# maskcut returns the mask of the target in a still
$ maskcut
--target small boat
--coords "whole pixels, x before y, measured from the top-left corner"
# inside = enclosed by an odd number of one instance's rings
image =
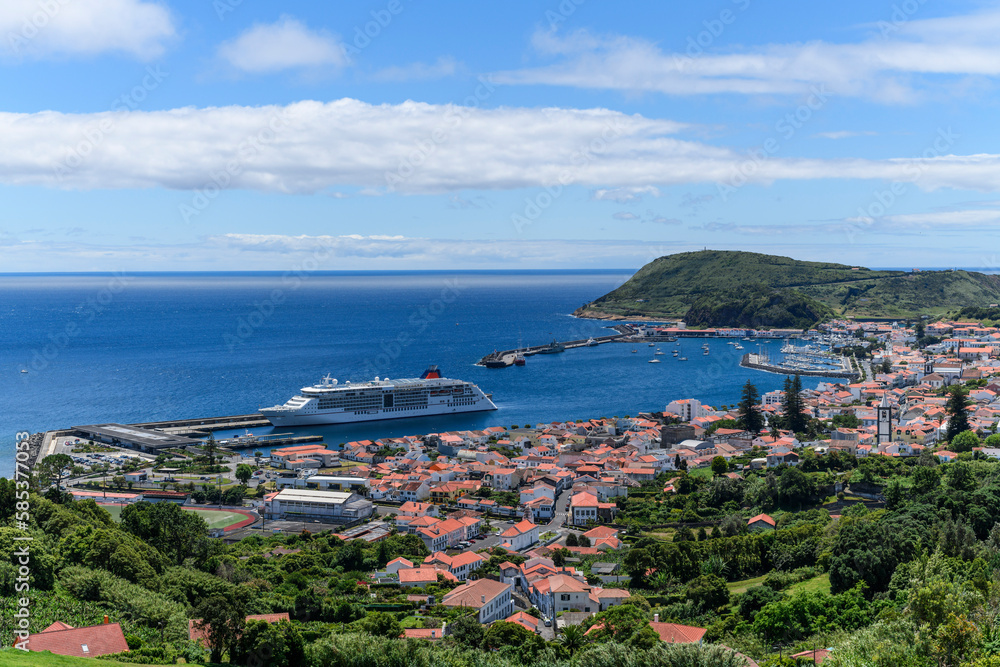
[[[657,349],[654,354],[657,356],[666,354],[663,351],[658,348]]]
[[[637,353],[638,351],[637,349],[633,349],[632,348],[631,353]]]
[[[560,353],[565,350],[565,346],[553,339],[553,340],[549,345],[542,348],[537,351],[538,354],[549,354]]]
[[[687,361],[687,357],[679,357],[679,360],[683,361]]]
[[[523,354],[522,355],[519,351],[515,356],[512,363],[516,366],[520,366],[522,367],[526,365],[526,360]]]
[[[655,343],[651,342],[647,345],[650,347],[655,347]]]
[[[660,363],[662,362],[658,359],[652,359],[647,362],[649,363]]]
[[[709,355],[709,349],[705,348],[703,351],[703,355]]]
[[[739,344],[735,344],[735,349],[742,350],[745,348],[743,346]]]
[[[29,372],[25,369],[21,369],[20,372],[21,373],[27,373]]]
[[[592,347],[600,345],[597,341],[592,338],[590,338],[586,341],[585,345],[589,347]]]
[[[672,336],[668,336],[666,339],[667,342],[673,342],[678,340],[677,337]]]

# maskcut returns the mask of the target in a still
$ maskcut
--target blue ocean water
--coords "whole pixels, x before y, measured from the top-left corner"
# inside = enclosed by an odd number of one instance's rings
[[[15,433],[108,422],[134,422],[249,413],[282,402],[328,373],[342,380],[417,376],[430,364],[438,364],[446,376],[476,382],[501,408],[496,412],[340,426],[297,428],[297,433],[322,433],[331,446],[358,439],[635,413],[662,409],[672,398],[693,397],[714,405],[737,403],[740,386],[751,376],[762,392],[781,387],[783,377],[738,367],[741,352],[721,341],[712,341],[710,355],[701,354],[701,340],[681,341],[684,363],[667,354],[660,364],[648,364],[654,348],[615,343],[528,358],[527,366],[493,370],[473,365],[491,350],[608,334],[607,323],[570,317],[575,308],[621,285],[632,271],[604,271],[239,273],[102,275],[0,275],[0,476],[12,473]]]

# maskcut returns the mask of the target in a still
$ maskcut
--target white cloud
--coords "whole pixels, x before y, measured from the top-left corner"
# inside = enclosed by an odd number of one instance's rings
[[[436,62],[429,64],[418,62],[402,66],[397,66],[385,68],[376,72],[373,76],[375,80],[391,82],[401,82],[434,80],[449,77],[455,75],[459,67],[457,61],[450,57],[441,57]]]
[[[325,67],[340,68],[347,64],[346,51],[338,39],[324,31],[314,31],[292,17],[285,15],[273,24],[256,24],[231,41],[223,43],[218,50],[219,56],[236,69],[251,73],[270,73],[288,69]]]
[[[91,114],[37,113],[0,113],[0,183],[79,189],[160,187],[185,190],[234,188],[304,194],[358,187],[358,194],[458,192],[462,190],[503,190],[575,184],[593,189],[654,188],[677,184],[732,183],[741,172],[750,184],[768,184],[780,180],[856,179],[914,182],[926,190],[948,187],[1000,192],[1000,155],[944,155],[956,137],[943,130],[928,158],[861,159],[772,158],[751,163],[745,153],[672,136],[687,128],[679,123],[602,109],[473,108],[411,102],[372,105],[348,98],[326,103],[306,101],[287,106],[190,108],[144,112],[107,112]]]
[[[0,7],[0,56],[39,58],[51,56],[90,55],[108,52],[123,52],[145,60],[158,56],[163,52],[165,43],[176,35],[172,15],[162,4],[140,0],[51,0],[44,2],[37,0],[3,0]]]
[[[964,210],[960,211],[936,212],[891,215],[883,217],[881,220],[900,225],[927,226],[958,226],[992,224],[1000,222],[1000,211],[994,210]]]
[[[842,131],[837,131],[819,132],[812,136],[816,137],[836,140],[861,136],[874,136],[878,133],[871,131],[850,131],[844,130]]]
[[[622,204],[637,203],[642,201],[642,195],[648,195],[659,198],[660,192],[658,188],[651,186],[644,186],[642,187],[625,187],[610,189],[597,189],[591,193],[591,199],[598,201],[610,201]]]
[[[647,40],[623,36],[598,36],[583,30],[564,35],[551,31],[538,31],[532,42],[538,53],[556,59],[553,64],[495,74],[499,83],[559,85],[593,89],[658,92],[673,95],[692,95],[717,93],[762,94],[805,94],[814,85],[825,84],[837,95],[866,97],[885,103],[909,103],[922,95],[920,75],[945,75],[956,77],[1000,75],[1000,44],[995,38],[1000,21],[1000,9],[973,15],[907,22],[885,36],[877,35],[854,43],[834,44],[822,41],[764,45],[726,53],[707,53],[693,57],[684,52],[666,52]],[[942,82],[936,78],[933,84],[940,89]]]
[[[638,220],[639,216],[631,212],[626,211],[614,213],[612,217],[617,220],[624,221],[631,221]]]

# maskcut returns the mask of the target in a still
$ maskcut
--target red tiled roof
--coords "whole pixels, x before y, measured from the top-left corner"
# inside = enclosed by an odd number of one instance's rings
[[[650,625],[658,634],[661,640],[667,643],[695,643],[700,642],[707,631],[705,628],[701,628],[670,623],[656,622],[651,622]]]
[[[436,640],[441,639],[443,634],[443,629],[405,628],[402,636],[406,638]]]
[[[119,623],[109,623],[79,628],[68,627],[61,629],[52,629],[56,624],[39,633],[29,635],[27,645],[28,651],[48,651],[60,655],[80,657],[92,657],[128,651],[129,649]]]
[[[748,520],[747,524],[750,525],[758,521],[763,521],[773,527],[777,524],[773,518],[766,514],[762,513]]]

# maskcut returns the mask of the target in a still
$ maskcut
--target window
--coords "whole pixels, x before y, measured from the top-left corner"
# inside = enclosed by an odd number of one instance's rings
[[[82,652],[87,653],[89,652],[89,648],[87,644],[82,644],[81,646]]]
[[[566,594],[562,594],[560,597],[561,601],[569,601],[570,599],[570,595]]]

